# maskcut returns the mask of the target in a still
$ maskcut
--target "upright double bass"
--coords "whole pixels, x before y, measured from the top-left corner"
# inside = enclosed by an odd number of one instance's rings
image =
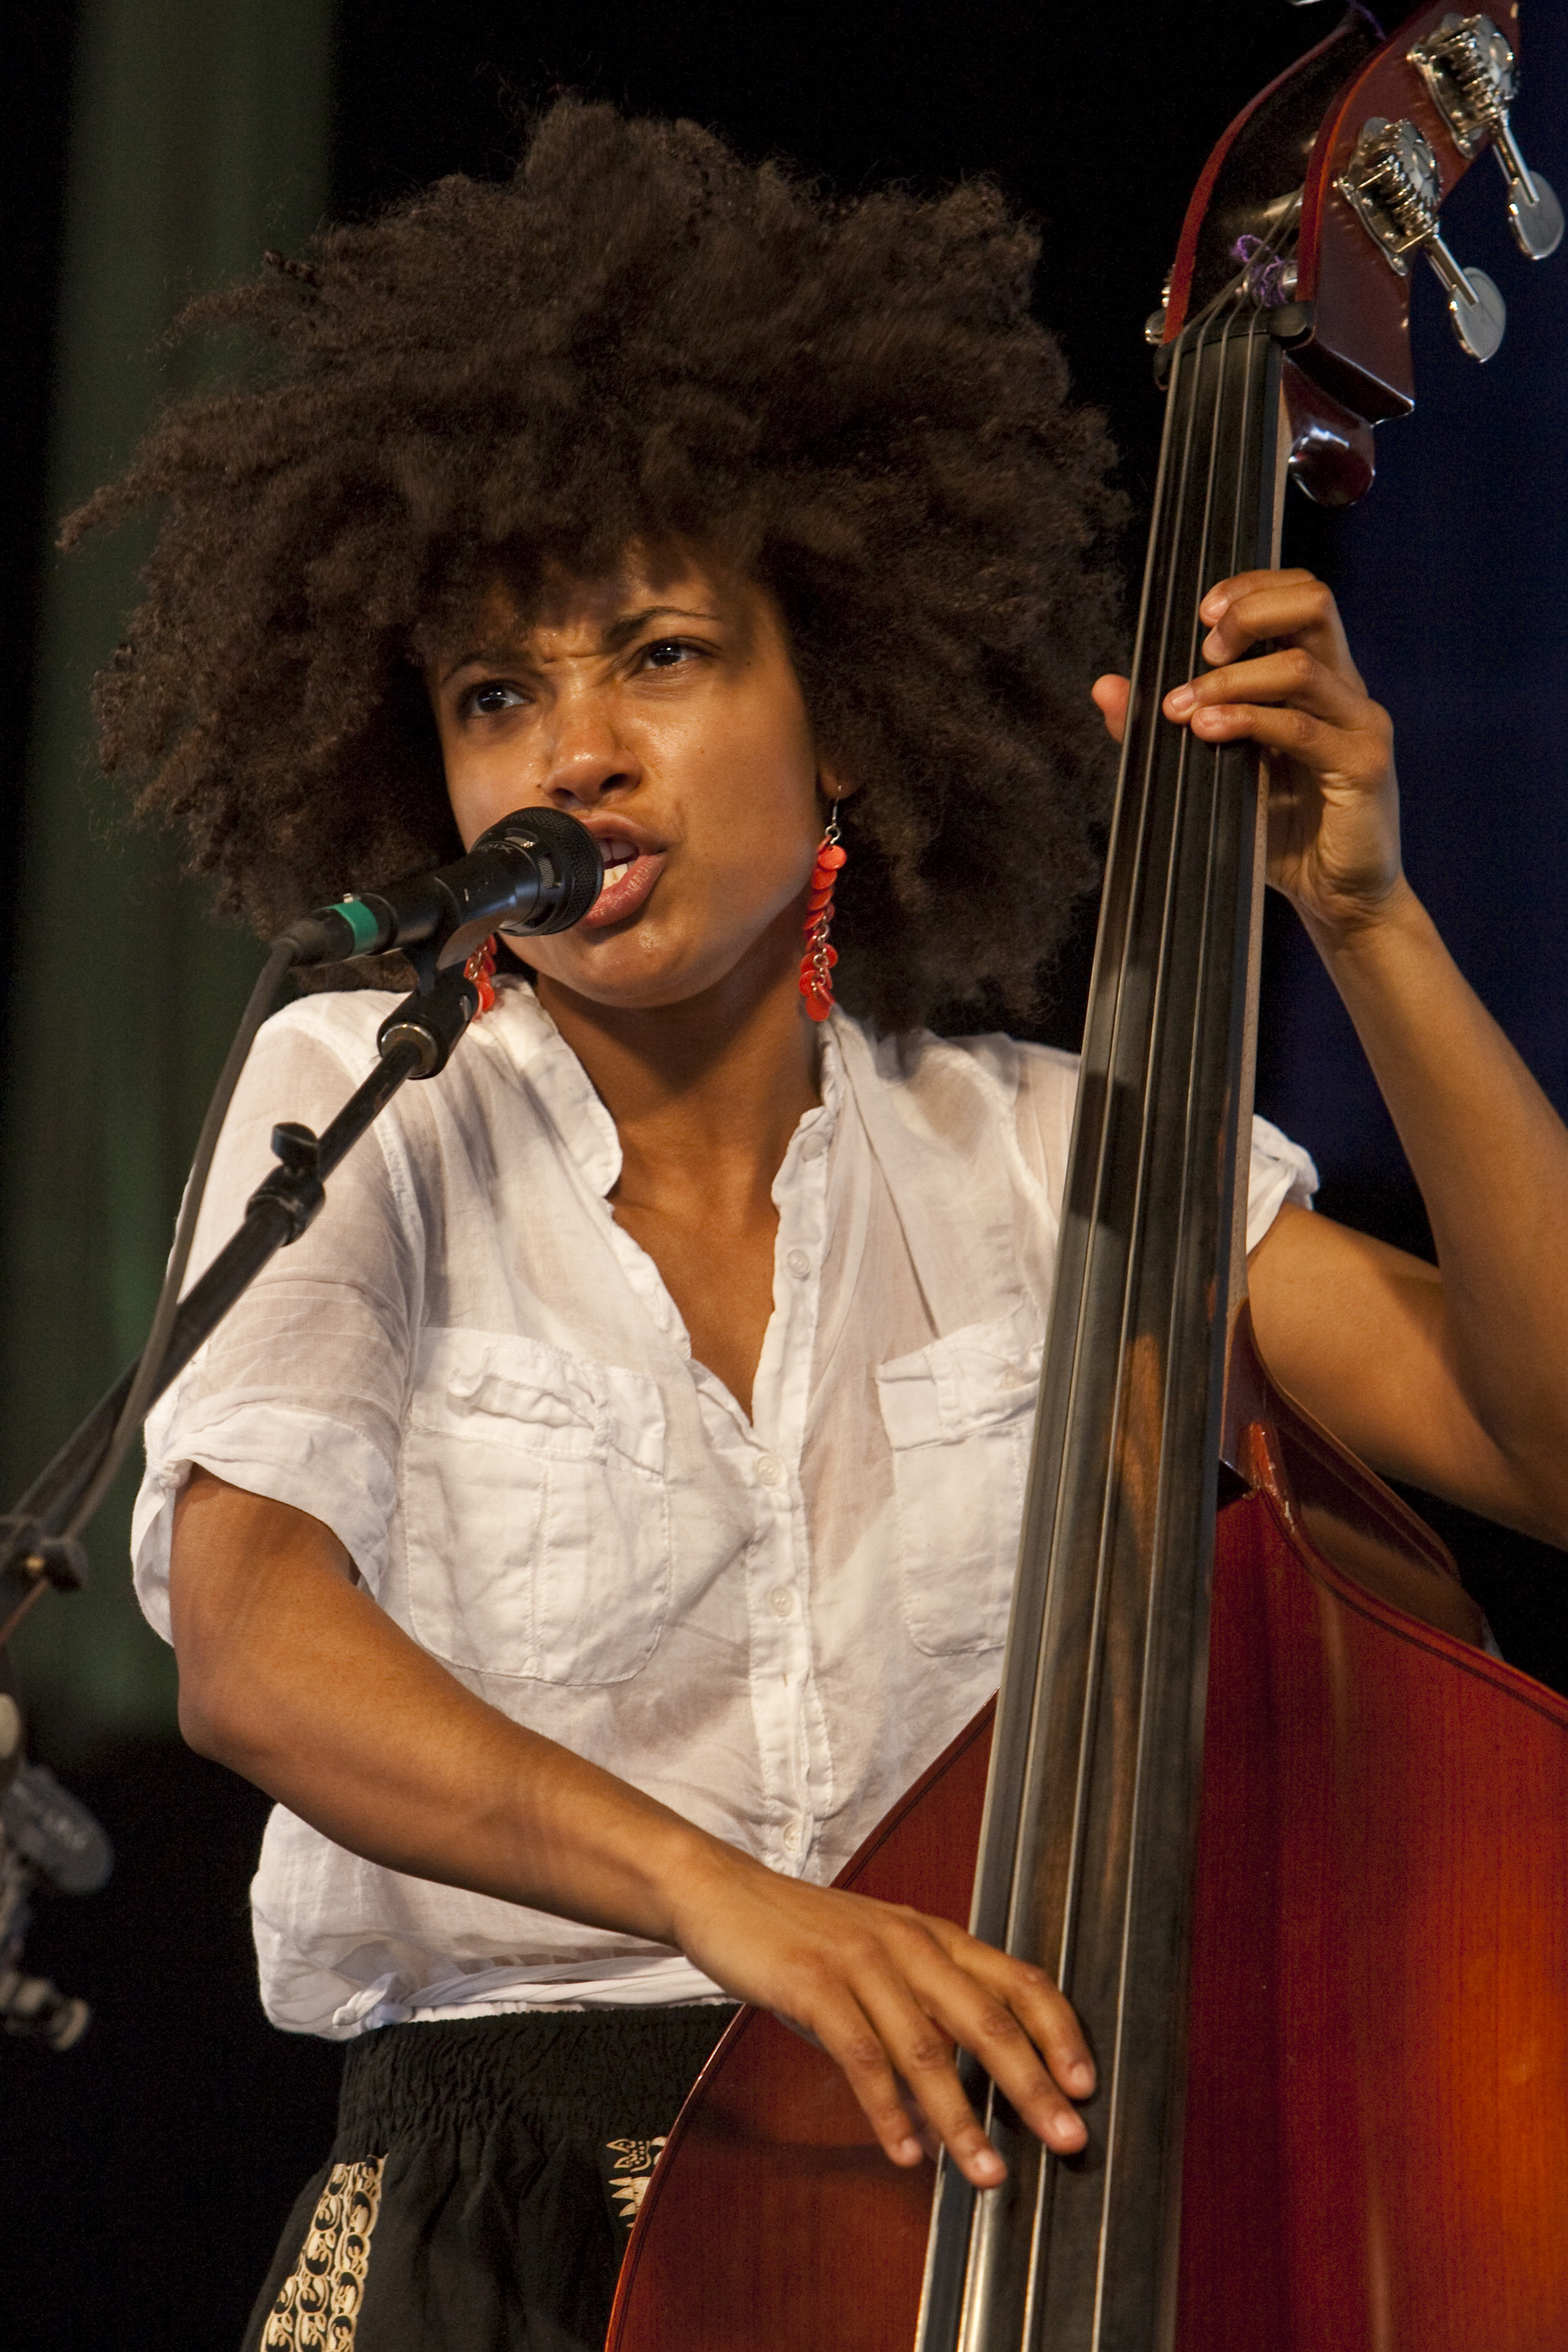
[[[837,2069],[762,2011],[742,2011],[706,2067],[655,2170],[624,2267],[609,2352],[1556,2352],[1568,2346],[1568,1705],[1499,1661],[1441,1544],[1376,1480],[1274,1387],[1250,1339],[1242,1246],[1266,811],[1255,752],[1203,744],[1159,718],[1163,694],[1197,667],[1200,599],[1220,577],[1276,561],[1286,476],[1339,505],[1371,484],[1373,425],[1413,405],[1406,304],[1412,267],[1437,270],[1461,343],[1488,358],[1504,325],[1497,289],[1454,258],[1439,230],[1441,201],[1473,157],[1493,148],[1517,241],[1542,258],[1562,236],[1562,215],[1510,134],[1518,7],[1486,17],[1424,8],[1384,40],[1358,9],[1230,126],[1193,196],[1156,334],[1166,414],[1011,1629],[1000,1695],[869,1840],[839,1883],[970,1923],[979,1937],[1049,1966],[1082,2018],[1100,2066],[1082,2157],[1047,2154],[972,2067],[969,2086],[1010,2169],[1003,2188],[979,2194],[949,2165],[910,2175],[884,2159]]]

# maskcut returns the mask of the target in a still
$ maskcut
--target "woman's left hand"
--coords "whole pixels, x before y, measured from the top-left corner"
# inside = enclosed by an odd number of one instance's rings
[[[1402,885],[1397,791],[1389,715],[1370,698],[1352,659],[1332,593],[1306,571],[1258,571],[1238,574],[1212,587],[1198,610],[1209,626],[1200,650],[1212,667],[1164,697],[1163,712],[1206,742],[1252,740],[1268,754],[1270,781],[1268,880],[1289,897],[1322,945],[1347,938],[1383,914]],[[1129,691],[1126,679],[1105,676],[1091,690],[1114,739],[1122,738]],[[1251,650],[1272,640],[1268,652]]]

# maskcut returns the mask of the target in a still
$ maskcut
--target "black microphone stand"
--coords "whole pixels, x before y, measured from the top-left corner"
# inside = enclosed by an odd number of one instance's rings
[[[43,1769],[27,1764],[6,1643],[45,1591],[79,1590],[88,1568],[80,1535],[105,1495],[136,1427],[271,1257],[303,1234],[321,1208],[327,1179],[405,1081],[436,1076],[479,1009],[479,992],[461,958],[491,929],[550,932],[571,928],[593,904],[604,882],[601,854],[590,833],[557,810],[527,807],[492,825],[463,859],[406,883],[316,910],[279,937],[258,978],[212,1098],[148,1344],[0,1521],[0,2030],[68,2050],[87,2028],[89,2010],[20,1968],[31,1890],[40,1876],[64,1892],[89,1893],[107,1877],[112,1856],[100,1826]],[[377,1066],[320,1136],[296,1121],[275,1126],[270,1142],[278,1165],[250,1197],[239,1229],[175,1307],[172,1302],[224,1114],[251,1042],[288,964],[321,962],[396,945],[419,982],[379,1027]]]
[[[88,1569],[80,1532],[96,1505],[89,1489],[121,1434],[123,1409],[142,1368],[140,1357],[128,1367],[0,1522],[0,2030],[62,2053],[75,2046],[90,2022],[89,2005],[24,1970],[21,1955],[39,1878],[67,1893],[90,1893],[104,1882],[113,1860],[107,1839],[90,1814],[42,1769],[27,1763],[6,1644],[19,1622],[46,1591],[80,1590]],[[405,1082],[437,1074],[479,1008],[479,992],[459,963],[437,970],[434,948],[408,952],[420,985],[394,1009],[377,1032],[378,1063],[321,1136],[296,1121],[275,1126],[270,1142],[279,1164],[250,1197],[240,1226],[179,1304],[157,1371],[141,1389],[142,1414],[166,1390],[269,1259],[305,1232],[323,1204],[325,1181]]]
[[[303,1125],[286,1121],[274,1128],[270,1143],[279,1164],[250,1197],[240,1226],[180,1303],[163,1356],[146,1398],[147,1408],[168,1388],[269,1259],[304,1233],[323,1204],[325,1181],[405,1081],[436,1076],[478,1010],[479,991],[458,964],[437,970],[434,954],[405,950],[419,975],[419,986],[395,1007],[377,1031],[378,1064],[320,1136]],[[0,1521],[0,1652],[21,1620],[47,1590],[79,1590],[86,1580],[86,1556],[71,1519],[107,1453],[139,1369],[140,1358],[127,1368]]]

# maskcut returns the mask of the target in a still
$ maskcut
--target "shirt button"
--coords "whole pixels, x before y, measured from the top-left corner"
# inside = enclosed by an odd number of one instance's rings
[[[757,1475],[762,1484],[770,1487],[777,1486],[783,1480],[784,1474],[782,1464],[773,1455],[763,1454],[756,1465]]]
[[[784,1831],[783,1843],[786,1850],[793,1853],[798,1848],[800,1842],[800,1830],[798,1824],[792,1823]]]
[[[796,1277],[805,1277],[811,1270],[811,1259],[805,1251],[795,1247],[786,1254],[785,1264],[790,1274]]]
[[[814,1161],[823,1157],[827,1150],[827,1139],[820,1133],[813,1133],[803,1140],[800,1156],[803,1160]]]
[[[770,1604],[774,1613],[782,1619],[789,1616],[794,1612],[795,1601],[793,1593],[787,1588],[780,1587],[774,1589],[770,1597]]]

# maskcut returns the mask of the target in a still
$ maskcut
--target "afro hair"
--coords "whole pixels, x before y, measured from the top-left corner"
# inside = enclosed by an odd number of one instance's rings
[[[192,304],[181,326],[243,327],[260,340],[260,363],[245,381],[169,406],[125,473],[68,520],[65,540],[156,505],[161,523],[128,637],[97,687],[102,761],[138,782],[138,808],[184,827],[194,870],[217,877],[219,906],[269,933],[300,908],[439,859],[458,849],[418,651],[503,577],[527,590],[547,565],[595,578],[636,546],[670,545],[715,553],[777,598],[819,748],[858,787],[843,820],[853,861],[836,919],[840,998],[883,1030],[986,1008],[1024,1014],[1094,870],[1110,761],[1086,688],[1118,650],[1119,583],[1108,551],[1119,515],[1100,420],[1070,402],[1059,348],[1029,312],[1036,238],[984,181],[928,201],[896,188],[838,202],[771,163],[753,168],[705,131],[562,100],[539,121],[510,183],[448,178],[370,223],[326,228],[297,261],[272,255],[255,280]]]

